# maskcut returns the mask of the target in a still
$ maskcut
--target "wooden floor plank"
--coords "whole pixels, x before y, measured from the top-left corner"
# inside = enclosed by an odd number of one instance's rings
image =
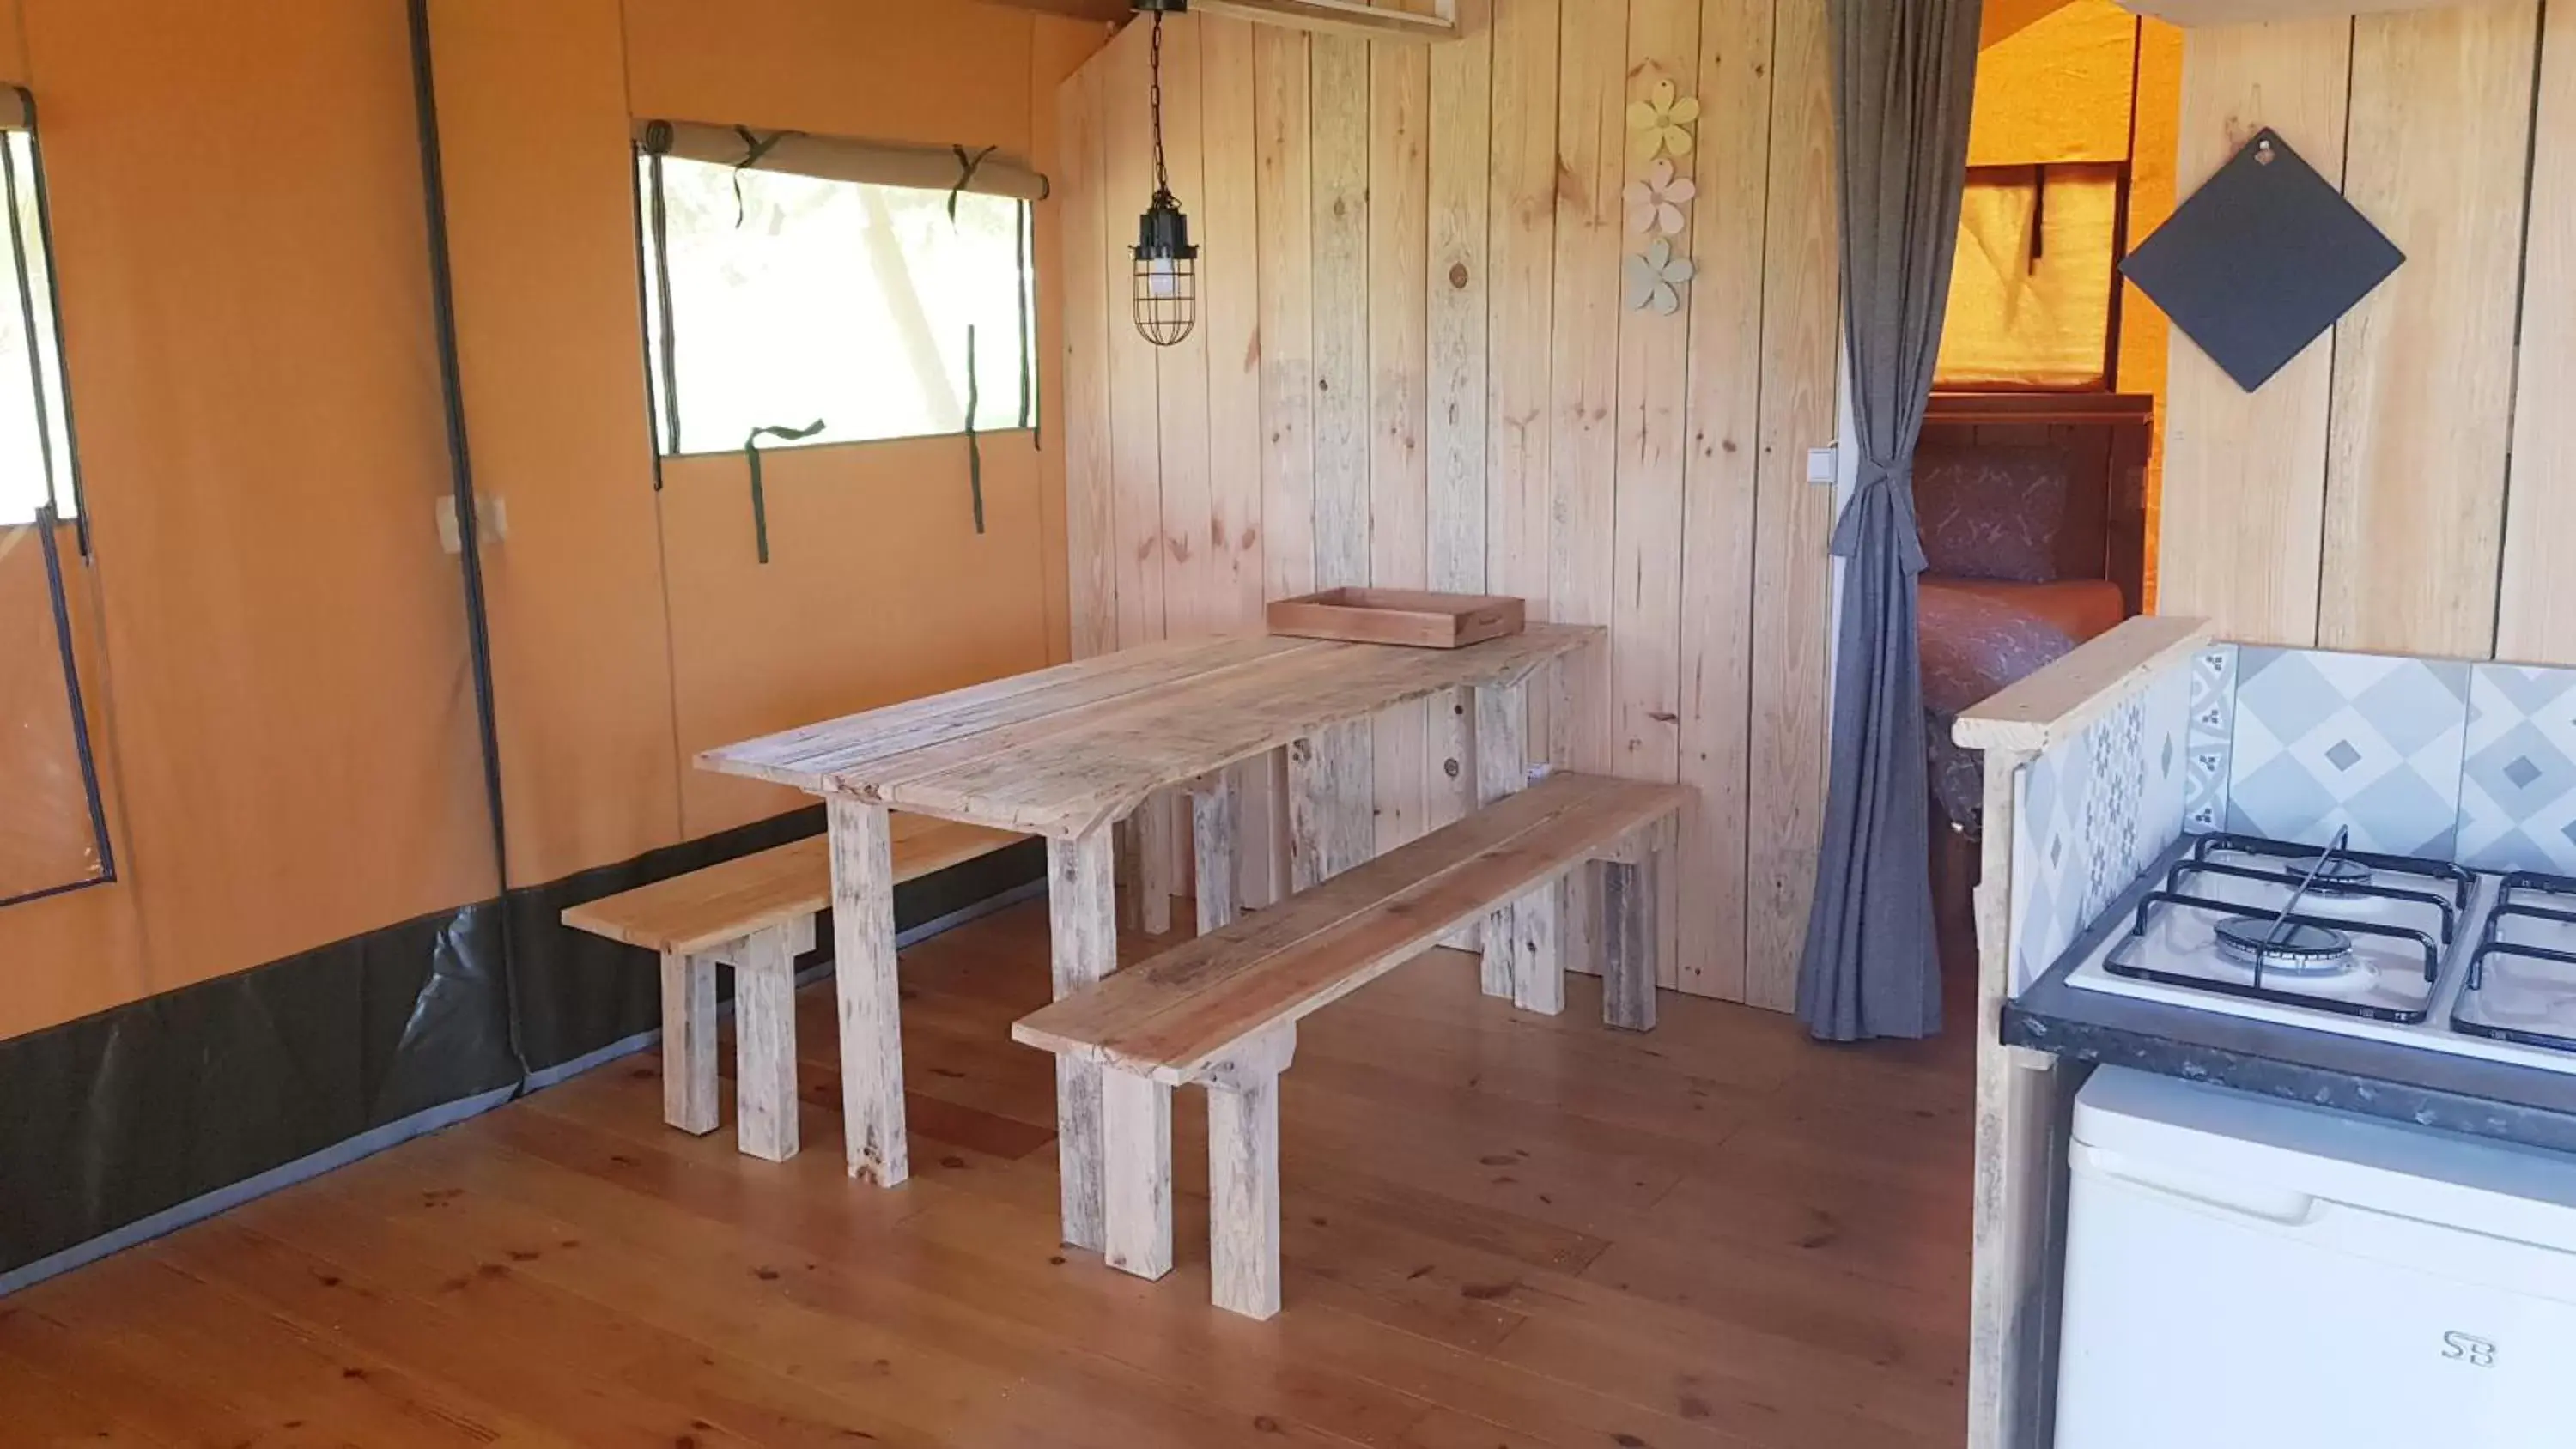
[[[769,1163],[661,1126],[655,1059],[643,1054],[0,1302],[0,1441],[162,1444],[889,1445],[1576,1449],[1645,1443],[1660,1449],[1904,1449],[1957,1442],[1964,1370],[1969,1056],[1964,1042],[1827,1050],[1773,1014],[1668,996],[1653,1034],[1603,1031],[1594,982],[1573,982],[1563,1017],[1538,1018],[1480,996],[1475,957],[1439,952],[1317,1013],[1281,1090],[1285,1311],[1256,1323],[1209,1308],[1203,1099],[1187,1090],[1174,1100],[1175,1270],[1148,1284],[1057,1244],[1051,1071],[1044,1054],[1007,1043],[1008,1024],[1048,999],[1045,910],[1033,902],[921,944],[902,961],[914,1178],[893,1192],[851,1185],[831,1153]],[[800,1001],[800,1093],[816,1134],[839,1130],[828,986]]]

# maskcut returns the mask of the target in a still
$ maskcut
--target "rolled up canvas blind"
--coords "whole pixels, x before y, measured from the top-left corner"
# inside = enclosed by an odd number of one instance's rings
[[[22,88],[14,86],[0,86],[0,130],[29,130],[33,124],[33,101],[29,93]]]
[[[635,138],[647,152],[713,164],[795,174],[832,180],[935,190],[961,190],[1034,202],[1048,196],[1049,180],[1023,162],[985,148],[923,146],[686,121],[644,120],[636,123]]]

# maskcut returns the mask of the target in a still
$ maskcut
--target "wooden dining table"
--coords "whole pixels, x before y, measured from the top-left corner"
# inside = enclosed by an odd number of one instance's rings
[[[1189,791],[1202,861],[1232,842],[1236,803],[1228,768],[1285,749],[1296,886],[1357,862],[1319,838],[1352,791],[1347,752],[1308,743],[1402,704],[1459,689],[1472,695],[1476,798],[1480,806],[1523,788],[1549,748],[1529,730],[1529,699],[1562,658],[1603,638],[1599,626],[1532,624],[1520,633],[1449,651],[1254,635],[1156,642],[704,751],[698,767],[791,786],[821,796],[827,807],[845,1124],[849,1173],[891,1187],[908,1176],[889,815],[894,810],[1039,835],[1046,839],[1053,993],[1062,1000],[1116,969],[1113,825],[1173,790]],[[1057,1059],[1063,1239],[1096,1251],[1103,1242],[1101,1088],[1097,1065]],[[1202,900],[1202,930],[1230,915],[1230,866],[1201,870],[1200,893],[1221,892],[1216,911]],[[1487,990],[1510,990],[1510,965],[1487,964]],[[1556,928],[1543,922],[1534,934],[1552,950]]]

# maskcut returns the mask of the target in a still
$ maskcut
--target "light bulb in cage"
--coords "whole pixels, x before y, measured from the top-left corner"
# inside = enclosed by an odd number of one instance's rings
[[[1139,222],[1139,241],[1133,251],[1134,267],[1132,300],[1135,323],[1141,335],[1158,347],[1181,343],[1192,331],[1195,320],[1195,261],[1198,249],[1189,242],[1186,218],[1169,191],[1158,191]]]

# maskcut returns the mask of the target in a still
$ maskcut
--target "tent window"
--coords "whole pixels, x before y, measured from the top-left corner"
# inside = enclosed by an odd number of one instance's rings
[[[31,523],[48,504],[60,519],[77,519],[80,509],[55,316],[51,258],[41,202],[34,133],[22,126],[0,130],[0,192],[5,192],[8,236],[0,248],[0,266],[8,275],[0,284],[0,525]]]
[[[812,175],[655,153],[639,148],[640,227],[657,443],[664,455],[742,450],[758,429],[821,426],[808,436],[764,442],[766,448],[1027,428],[1035,421],[1029,204],[1010,196]]]
[[[2097,390],[2108,386],[2124,167],[2086,163],[1970,169],[1965,187],[1951,293],[1936,371],[1936,386],[1946,388]]]
[[[84,638],[95,639],[95,614],[74,608],[91,597],[71,584],[85,578],[86,522],[80,505],[56,319],[50,247],[31,103],[23,92],[0,88],[0,266],[8,272],[0,282],[0,906],[114,880],[115,870],[79,674]]]

